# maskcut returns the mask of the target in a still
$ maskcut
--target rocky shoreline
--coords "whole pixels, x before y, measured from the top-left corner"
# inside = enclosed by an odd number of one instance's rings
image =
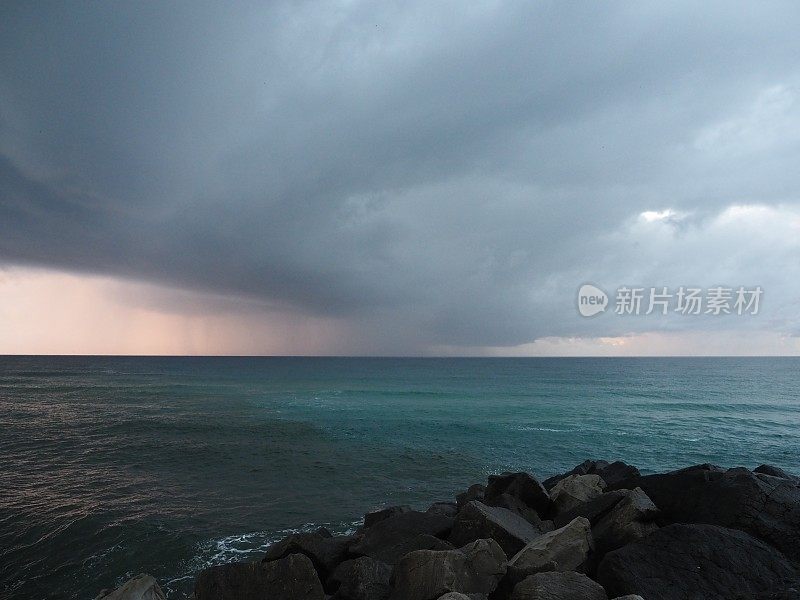
[[[421,512],[406,506],[395,506],[366,514],[362,527],[353,535],[333,536],[325,529],[290,536],[272,545],[260,562],[222,564],[201,571],[195,581],[193,600],[500,600],[592,600],[627,599],[664,600],[725,599],[779,600],[800,599],[800,479],[772,466],[724,469],[707,463],[663,474],[641,475],[637,468],[623,463],[588,460],[566,473],[541,482],[527,472],[490,475],[486,484],[474,484],[451,501],[437,502]],[[153,578],[142,574],[116,590],[96,597],[105,600],[161,600],[165,596]]]

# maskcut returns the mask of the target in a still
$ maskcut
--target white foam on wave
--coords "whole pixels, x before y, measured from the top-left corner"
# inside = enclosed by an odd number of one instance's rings
[[[199,571],[212,566],[233,562],[241,562],[259,560],[272,544],[292,534],[313,532],[322,527],[329,529],[334,535],[351,535],[364,521],[360,519],[356,521],[340,523],[307,523],[299,527],[279,530],[246,532],[227,536],[220,538],[213,538],[197,544],[197,552],[193,558],[185,563],[185,568],[173,578],[165,582],[163,586],[164,590],[168,595],[176,589],[176,584],[188,580],[193,580]]]
[[[544,427],[522,426],[518,426],[516,429],[520,431],[529,431],[552,432],[567,432],[576,431],[578,430],[561,429]]]

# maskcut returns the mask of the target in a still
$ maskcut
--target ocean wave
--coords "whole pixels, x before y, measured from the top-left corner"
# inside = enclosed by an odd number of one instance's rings
[[[552,432],[564,433],[569,432],[575,432],[582,431],[579,429],[563,429],[543,427],[523,426],[517,426],[515,429],[519,431],[529,431]]]
[[[309,533],[325,527],[335,535],[351,535],[363,522],[363,518],[356,521],[341,523],[307,523],[295,528],[277,530],[244,532],[207,540],[197,544],[195,555],[172,577],[165,580],[163,587],[168,596],[186,585],[180,584],[194,579],[198,572],[206,568],[227,563],[252,561],[260,559],[272,544],[292,534]]]

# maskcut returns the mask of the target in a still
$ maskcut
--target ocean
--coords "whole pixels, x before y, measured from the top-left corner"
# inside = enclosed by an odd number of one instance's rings
[[[452,496],[493,471],[527,470],[542,478],[571,468],[586,458],[622,459],[649,473],[705,462],[752,468],[766,462],[800,474],[800,358],[561,358],[555,359],[372,358],[0,357],[0,599],[93,598],[103,587],[112,587],[140,571],[154,574],[170,598],[184,598],[198,569],[223,561],[257,559],[269,544],[292,531],[327,527],[337,533],[354,529],[365,512],[389,504],[411,504],[421,508]]]

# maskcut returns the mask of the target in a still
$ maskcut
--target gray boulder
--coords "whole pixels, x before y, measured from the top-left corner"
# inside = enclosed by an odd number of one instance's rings
[[[327,582],[327,587],[335,592],[333,597],[337,600],[384,600],[390,596],[390,580],[392,569],[389,565],[375,560],[369,557],[360,557],[356,559],[344,561],[337,567]]]
[[[612,600],[644,600],[641,596],[634,594],[629,594],[627,595],[617,597]]]
[[[641,476],[624,483],[627,488],[640,487],[661,511],[661,521],[668,523],[704,523],[742,530],[778,548],[794,561],[800,561],[800,488],[789,480],[752,472],[743,468],[724,469],[711,465],[699,465],[664,474]]]
[[[103,593],[95,599],[112,600],[165,600],[165,595],[154,578],[147,574],[141,574],[132,578],[115,590],[108,593]]]
[[[583,574],[574,572],[545,572],[531,575],[516,585],[509,600],[608,600],[604,588]]]
[[[521,550],[509,560],[508,566],[509,572],[514,574],[515,579],[521,580],[529,575],[546,570],[565,571],[583,571],[593,549],[592,533],[589,521],[582,517],[578,517],[562,528],[543,534],[530,542]]]
[[[391,600],[435,600],[450,592],[455,592],[471,595],[475,594],[487,595],[494,591],[506,571],[506,556],[495,541],[489,539],[476,541],[456,550],[444,551],[434,551],[424,550],[411,552],[402,558],[395,567],[392,578],[393,582]]]
[[[497,507],[491,507],[477,501],[471,501],[461,509],[455,520],[449,540],[454,546],[461,546],[479,539],[494,539],[508,556],[513,555],[520,551],[526,544],[539,536],[541,532],[537,528],[520,516],[506,509]]]
[[[542,484],[530,474],[523,472],[517,473],[506,473],[499,475],[489,475],[484,497],[484,504],[493,505],[495,501],[503,495],[507,495],[515,498],[531,509],[537,512],[540,517],[544,517],[549,513],[551,502],[549,494]]]
[[[195,600],[263,600],[267,598],[279,598],[283,600],[324,600],[324,592],[311,560],[303,554],[292,554],[281,559],[265,563],[232,563],[212,567],[202,570],[195,581]]]
[[[350,552],[355,556],[364,555],[389,564],[394,564],[401,557],[412,550],[425,549],[447,549],[452,547],[442,541],[449,534],[453,524],[453,518],[437,513],[428,513],[411,511],[399,513],[379,521],[364,530],[354,543],[350,545]]]
[[[654,522],[659,513],[658,509],[639,487],[632,490],[626,490],[622,492],[624,496],[604,517],[599,520],[592,530],[598,554],[602,555],[637,540],[645,537],[658,529],[658,525]]]
[[[762,593],[781,586],[787,581],[795,581],[798,575],[794,566],[781,553],[744,532],[706,524],[673,524],[658,530],[646,537],[607,554],[599,565],[597,579],[611,595],[639,594],[648,600],[682,600],[688,598],[734,598]]]
[[[550,494],[555,512],[560,513],[572,510],[591,500],[597,498],[604,492],[606,485],[602,478],[594,473],[585,475],[571,475],[561,480],[550,490]]]

